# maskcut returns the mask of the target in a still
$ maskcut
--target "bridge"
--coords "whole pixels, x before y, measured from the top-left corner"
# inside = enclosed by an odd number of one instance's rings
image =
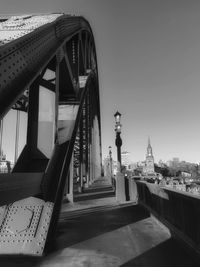
[[[2,16],[0,20],[0,117],[1,121],[0,134],[0,144],[1,164],[5,163],[0,176],[0,255],[42,256],[48,254],[54,243],[62,226],[77,231],[74,222],[73,227],[66,222],[70,218],[81,217],[85,211],[88,215],[88,210],[80,209],[82,214],[75,212],[69,212],[66,202],[72,203],[76,200],[91,199],[92,193],[111,197],[102,205],[94,201],[93,208],[89,210],[89,219],[93,215],[103,221],[113,225],[126,225],[141,221],[132,228],[144,238],[141,228],[150,231],[149,224],[161,238],[153,239],[153,235],[149,235],[149,242],[163,241],[171,236],[169,231],[160,226],[159,222],[150,217],[151,212],[164,223],[194,251],[199,252],[199,232],[198,228],[199,218],[198,198],[194,198],[190,196],[184,197],[176,192],[171,193],[160,191],[141,182],[137,183],[139,198],[139,204],[130,202],[119,205],[115,203],[114,188],[102,176],[101,131],[98,72],[94,38],[89,24],[83,17],[60,14],[40,15]],[[3,155],[6,149],[12,154],[14,165]],[[86,219],[80,219],[80,224],[95,223]],[[177,216],[173,207],[174,203],[180,211]],[[0,262],[9,267],[7,260],[1,258]],[[145,244],[136,234],[135,240],[139,243]],[[27,263],[27,259],[21,259],[18,266]],[[25,139],[21,140],[21,131],[25,132]],[[115,266],[120,266],[118,261],[114,261]],[[8,125],[13,125],[14,133]],[[78,226],[85,232],[85,227]]]

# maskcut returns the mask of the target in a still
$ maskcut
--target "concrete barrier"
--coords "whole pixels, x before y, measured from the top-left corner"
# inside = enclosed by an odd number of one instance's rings
[[[129,181],[129,193],[130,201],[137,202],[138,200],[137,184],[136,183],[134,179],[134,178],[129,177],[128,179]]]
[[[119,172],[117,172],[116,175],[116,200],[121,203],[121,202],[125,202],[126,201],[125,190],[125,185],[124,174],[123,174]]]
[[[139,203],[144,206],[163,223],[169,228],[171,232],[194,252],[200,256],[200,216],[200,196],[185,192],[176,190],[169,188],[165,187],[161,187],[155,184],[151,184],[143,181],[137,181],[137,188],[139,196]]]

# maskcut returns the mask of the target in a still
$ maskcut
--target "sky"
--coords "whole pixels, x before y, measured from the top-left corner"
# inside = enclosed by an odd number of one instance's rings
[[[161,159],[165,161],[177,156],[182,160],[198,163],[200,159],[200,125],[199,121],[200,107],[199,103],[200,99],[200,1],[196,0],[62,0],[1,0],[1,14],[30,13],[42,13],[61,12],[84,16],[89,22],[93,30],[96,46],[99,76],[102,138],[102,147],[103,157],[108,156],[108,147],[112,146],[113,156],[116,160],[115,134],[114,127],[114,113],[118,110],[121,114],[122,132],[121,136],[123,141],[122,150],[130,152],[132,161],[140,161],[145,159],[148,136],[150,137],[156,163]]]

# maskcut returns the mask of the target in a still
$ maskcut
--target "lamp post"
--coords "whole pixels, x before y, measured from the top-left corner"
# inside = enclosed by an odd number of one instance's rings
[[[121,132],[121,126],[122,126],[120,122],[121,118],[121,114],[117,111],[114,115],[115,119],[115,129],[116,135],[115,144],[117,147],[117,159],[119,166],[119,170],[121,173],[121,152],[122,140],[120,136]]]

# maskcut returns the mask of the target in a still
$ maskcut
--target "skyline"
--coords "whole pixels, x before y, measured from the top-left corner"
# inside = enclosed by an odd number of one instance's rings
[[[144,159],[148,137],[150,135],[155,160],[163,159],[165,162],[173,157],[178,157],[183,160],[196,163],[200,162],[200,128],[199,119],[200,109],[199,104],[200,94],[199,90],[200,78],[200,55],[199,51],[200,45],[200,19],[199,15],[200,9],[200,2],[193,0],[170,0],[166,1],[150,0],[70,0],[66,1],[62,0],[53,1],[41,0],[30,1],[20,0],[16,1],[10,0],[3,0],[1,4],[1,13],[7,14],[24,13],[44,13],[61,12],[84,16],[89,22],[93,30],[97,53],[99,75],[101,115],[102,137],[102,151],[103,159],[108,153],[108,147],[112,145],[113,157],[116,158],[114,113],[118,110],[122,115],[121,121],[122,125],[122,151],[130,151],[133,161]]]
[[[187,161],[184,159],[177,156],[171,156],[173,157],[166,160],[161,159],[163,158],[159,158],[155,159],[154,154],[154,150],[152,146],[153,155],[155,164],[156,163],[159,163],[160,159],[163,163],[166,163],[174,160],[175,159],[180,161],[178,162],[187,162],[196,164],[200,164],[200,160],[199,162],[195,162]],[[146,160],[147,148],[147,144],[146,146],[146,150],[144,151],[144,155],[142,159],[137,159],[136,161],[132,161],[131,158],[131,152],[130,152],[126,150],[121,150],[121,154],[126,153],[130,154],[129,155],[128,157],[130,158],[130,163],[135,163],[144,162]],[[109,154],[107,154],[103,159],[103,160],[109,157]],[[114,159],[115,162],[117,162],[117,159]],[[113,151],[111,148],[112,153],[113,155]]]

